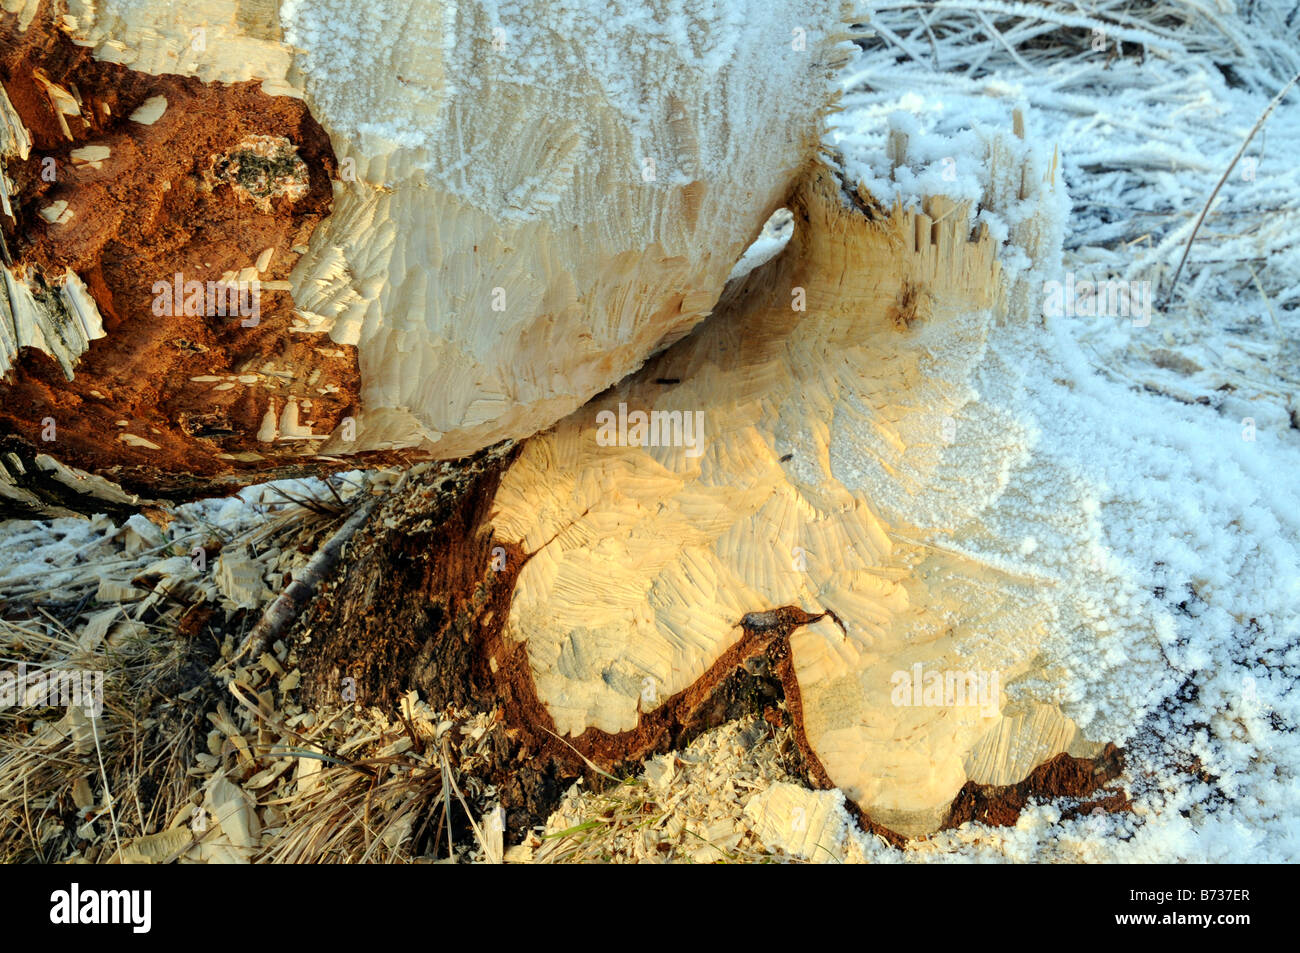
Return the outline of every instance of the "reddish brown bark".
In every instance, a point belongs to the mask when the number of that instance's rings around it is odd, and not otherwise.
[[[359,381],[354,348],[334,344],[324,336],[289,332],[293,302],[287,290],[261,290],[256,326],[244,326],[249,316],[155,314],[155,282],[211,281],[253,265],[267,247],[274,255],[261,281],[285,280],[314,227],[330,211],[335,161],[328,138],[299,99],[267,96],[256,83],[209,84],[176,75],[155,76],[96,61],[53,26],[48,2],[26,32],[18,32],[16,17],[0,13],[0,81],[34,141],[29,159],[5,165],[16,188],[16,223],[0,215],[0,226],[16,269],[37,286],[57,282],[69,268],[85,282],[103,317],[106,337],[93,341],[68,382],[55,360],[27,348],[0,387],[0,436],[9,435],[74,467],[102,474],[145,496],[191,496],[230,489],[270,477],[338,468],[337,461],[313,458],[305,442],[261,443],[255,435],[272,398],[280,408],[290,396],[309,402],[300,417],[323,435],[355,411]],[[260,197],[232,183],[229,162],[259,136],[289,143],[300,160],[306,194]],[[81,98],[81,116],[64,117],[73,140],[67,138],[41,77]],[[162,94],[169,102],[160,120],[144,126],[127,118],[146,100]],[[71,159],[72,150],[92,144],[111,150],[99,168]],[[37,213],[55,201],[66,201],[73,217],[64,224],[49,224]],[[245,381],[201,381],[193,378],[243,374]],[[145,439],[158,449],[121,441],[123,432]],[[45,440],[47,417],[55,421],[55,440]]]

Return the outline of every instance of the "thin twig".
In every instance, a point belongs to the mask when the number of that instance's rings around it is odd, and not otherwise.
[[[444,736],[440,744],[440,751],[442,766],[442,792],[444,804],[444,816],[447,827],[448,857],[454,860],[454,844],[452,827],[450,794],[448,788],[449,767]]]
[[[1173,293],[1196,236],[1217,195],[1239,161],[1256,133],[1289,91],[1300,79],[1298,72],[1281,90],[1268,105],[1257,120],[1212,191],[1194,225],[1170,284],[1162,308],[1172,300]]]
[[[244,640],[239,651],[231,658],[230,663],[245,657],[252,659],[259,657],[264,647],[286,629],[312,597],[317,587],[338,562],[344,545],[368,518],[378,503],[378,497],[373,497],[361,504],[312,558],[297,579],[293,580],[274,600]]]
[[[111,792],[102,754],[96,725],[98,720],[97,716],[91,715],[90,720],[101,777],[104,785],[104,793],[109,812],[111,826],[117,846],[117,852],[119,863],[122,858],[122,847],[113,802],[113,796]]]

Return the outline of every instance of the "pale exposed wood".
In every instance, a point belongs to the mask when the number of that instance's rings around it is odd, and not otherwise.
[[[787,605],[825,616],[789,637],[803,732],[827,775],[878,822],[905,835],[935,830],[962,784],[1011,784],[1060,751],[1091,752],[1056,705],[1011,703],[1008,688],[1044,675],[1040,652],[1050,633],[1070,622],[1081,588],[1076,568],[1056,562],[1064,552],[1081,567],[1097,535],[1030,485],[1048,465],[1032,459],[1030,425],[1011,412],[1005,392],[1013,375],[988,348],[990,329],[998,322],[1030,323],[1025,287],[1004,288],[994,243],[982,229],[971,234],[971,209],[936,198],[921,212],[872,210],[870,196],[850,196],[830,169],[815,169],[794,202],[795,236],[781,257],[755,272],[710,322],[625,382],[526,445],[498,492],[495,531],[533,554],[517,580],[506,636],[525,642],[539,696],[563,733],[630,731],[645,712],[692,684],[741,634],[746,615]],[[704,434],[697,456],[678,446],[601,446],[597,415],[624,410],[703,412]],[[898,700],[896,675],[973,677],[970,694]],[[1049,557],[1006,531],[1020,519],[1052,543]],[[1026,246],[1036,241],[1032,221],[1017,239]],[[1036,201],[1051,189],[1030,181]]]
[[[310,51],[300,60],[309,107],[330,133],[341,167],[356,171],[337,186],[335,211],[316,231],[292,278],[300,330],[359,346],[362,408],[354,441],[337,434],[322,452],[413,447],[439,458],[456,458],[506,438],[523,438],[550,424],[640,365],[646,356],[683,335],[712,309],[733,266],[789,192],[797,169],[817,150],[823,116],[834,95],[829,79],[845,52],[837,40],[846,15],[838,0],[767,1],[690,12],[690,49],[678,38],[534,3],[498,20],[491,4],[417,4],[404,21],[411,40],[359,74],[336,75],[334,62]],[[682,12],[673,0],[654,0],[637,15],[665,25]],[[380,131],[386,121],[419,131],[411,144],[388,141]],[[374,126],[356,130],[348,121],[363,104]],[[795,49],[795,30],[806,33],[805,48]],[[315,16],[325,22],[334,8],[326,3]]]
[[[22,272],[0,266],[0,377],[7,373],[20,348],[30,347],[42,350],[57,360],[68,380],[72,380],[77,359],[86,351],[90,341],[105,336],[102,319],[95,301],[79,278],[69,269],[52,289],[35,284]]]
[[[92,47],[97,58],[146,73],[176,73],[197,77],[206,82],[238,82],[260,79],[267,94],[301,96],[301,87],[291,75],[293,49],[283,41],[279,20],[279,0],[195,0],[122,3],[111,0],[68,0],[63,26],[78,44]]]

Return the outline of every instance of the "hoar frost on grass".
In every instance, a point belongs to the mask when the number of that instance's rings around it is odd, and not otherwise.
[[[845,78],[845,113],[832,139],[844,153],[850,170],[884,201],[930,193],[971,195],[981,176],[966,160],[971,125],[1004,123],[1013,106],[1032,114],[1031,134],[1047,148],[1058,147],[1071,205],[1062,270],[1082,279],[1149,282],[1159,303],[1200,210],[1267,103],[1300,69],[1300,5],[1291,0],[1237,3],[1101,1],[1086,8],[1066,1],[1021,4],[974,0],[942,0],[933,4],[883,2],[873,6],[872,27],[878,35]],[[1101,373],[1189,401],[1207,400],[1239,419],[1250,415],[1259,427],[1281,430],[1300,417],[1300,337],[1294,333],[1300,301],[1300,197],[1300,94],[1293,90],[1251,144],[1218,196],[1194,245],[1165,319],[1140,334],[1119,321],[1075,321],[1071,333]],[[913,146],[908,176],[890,179],[887,134],[891,115],[904,127],[931,133]]]

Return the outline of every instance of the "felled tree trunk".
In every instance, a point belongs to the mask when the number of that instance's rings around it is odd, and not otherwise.
[[[492,5],[426,1],[362,9],[349,1],[280,7],[276,2],[130,3],[42,0],[0,20],[0,135],[7,256],[0,288],[0,433],[73,467],[110,477],[132,493],[176,498],[225,491],[256,481],[351,466],[461,457],[549,426],[695,326],[713,307],[732,268],[819,146],[822,122],[835,97],[830,79],[848,49],[840,0],[730,4],[704,16],[666,0],[627,21],[608,17],[599,6],[537,4],[501,21]]]

